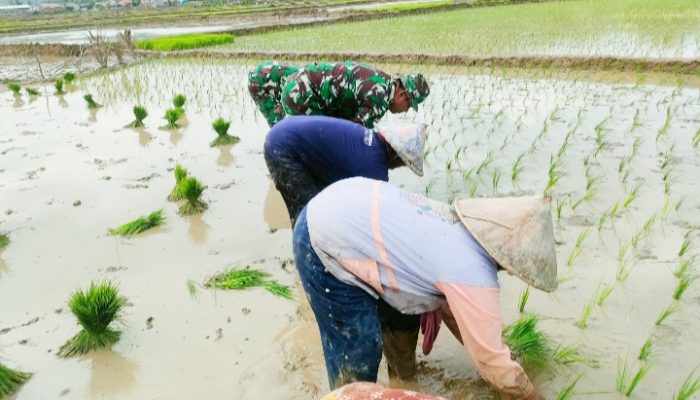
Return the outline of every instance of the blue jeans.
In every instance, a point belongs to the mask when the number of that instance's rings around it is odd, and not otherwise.
[[[383,340],[378,311],[377,300],[359,287],[343,283],[327,271],[311,246],[307,224],[306,207],[299,214],[294,228],[293,243],[294,255],[303,286],[319,327],[330,387],[335,388],[351,382],[360,381],[375,382],[382,355]]]

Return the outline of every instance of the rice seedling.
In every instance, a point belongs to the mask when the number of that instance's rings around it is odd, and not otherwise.
[[[580,329],[585,329],[588,325],[588,320],[593,309],[594,303],[592,299],[585,304],[581,314],[581,316],[578,322],[577,323],[577,327]]]
[[[162,225],[166,219],[163,215],[163,210],[157,210],[146,216],[141,216],[136,219],[121,226],[115,229],[110,229],[109,232],[112,235],[127,236],[131,236]]]
[[[9,236],[6,234],[0,233],[0,251],[2,251],[5,247],[9,245],[10,241]]]
[[[263,287],[271,293],[277,296],[289,299],[293,299],[293,293],[290,287],[269,279],[270,274],[261,270],[245,268],[246,269],[232,268],[207,280],[204,286],[208,288],[214,288],[228,290],[241,290],[256,287]]]
[[[186,101],[186,97],[185,96],[181,94],[176,94],[178,95],[175,95],[172,102],[175,108],[180,109],[182,110]]]
[[[629,276],[631,272],[632,266],[628,259],[624,259],[618,262],[618,266],[616,272],[616,281],[619,283],[623,283]]]
[[[655,322],[655,326],[660,326],[663,322],[665,320],[670,316],[679,310],[679,308],[677,304],[672,304],[667,307],[667,308],[663,310],[657,318]]]
[[[691,246],[691,239],[690,237],[692,233],[692,230],[688,230],[684,235],[684,239],[678,253],[679,258],[680,257],[684,257],[685,254],[690,250]]]
[[[556,400],[567,400],[573,395],[575,386],[583,375],[579,374],[575,379],[567,384],[559,393],[556,397]]]
[[[553,358],[553,352],[551,347],[550,340],[545,334],[537,329],[538,316],[529,314],[522,317],[517,321],[510,325],[506,326],[503,330],[504,339],[512,354],[521,360],[524,367],[529,369],[542,370],[548,368]]]
[[[634,376],[631,376],[631,369],[626,360],[623,365],[618,358],[618,367],[616,381],[617,391],[629,398],[638,385],[648,372],[651,366],[648,362],[642,364],[637,371]]]
[[[481,171],[483,170],[490,165],[493,160],[493,155],[491,151],[488,151],[486,156],[479,165],[476,170],[476,174],[480,176]]]
[[[627,208],[636,198],[640,189],[641,185],[637,185],[632,191],[625,199],[623,202],[623,206],[622,204],[623,209],[627,209]]]
[[[492,181],[493,193],[496,194],[498,189],[498,185],[500,180],[501,175],[501,171],[500,168],[495,168],[492,173]]]
[[[54,84],[54,86],[56,90],[56,94],[60,95],[65,93],[64,90],[64,80],[62,79],[57,79]]]
[[[185,177],[178,186],[181,197],[185,199],[185,203],[179,208],[178,213],[181,215],[192,215],[201,213],[208,208],[208,204],[200,200],[200,196],[206,187],[194,177]]]
[[[678,391],[674,395],[673,400],[690,400],[694,395],[700,391],[700,376],[694,378],[695,373],[698,368],[696,367],[688,376],[684,381]]]
[[[225,33],[218,34],[206,33],[194,33],[188,34],[139,40],[135,43],[137,48],[145,50],[168,51],[174,51],[213,46],[233,43],[234,39],[233,35]]]
[[[644,343],[640,349],[639,356],[638,354],[638,359],[641,361],[647,361],[649,358],[652,352],[653,346],[653,342],[650,337]]]
[[[25,90],[29,96],[35,96],[39,95],[39,91],[37,89],[29,87],[26,87]]]
[[[693,147],[697,147],[700,143],[700,128],[699,128],[694,135],[691,142]]]
[[[75,74],[71,72],[68,72],[63,75],[63,80],[64,80],[66,84],[72,84],[74,81],[76,77],[76,75]]]
[[[590,228],[585,228],[581,232],[577,238],[575,245],[567,259],[567,266],[572,266],[577,257],[580,255],[582,246],[584,242],[588,236],[590,232]]]
[[[477,182],[473,182],[470,188],[470,192],[469,193],[470,197],[474,197],[475,196],[477,192],[478,186]]]
[[[0,363],[0,398],[8,397],[17,392],[21,386],[31,378],[32,374],[11,369]]]
[[[97,284],[93,282],[86,291],[79,290],[72,294],[68,303],[69,308],[76,317],[82,329],[79,333],[65,343],[59,350],[58,354],[62,357],[69,357],[82,355],[94,350],[112,345],[120,339],[120,332],[112,327],[114,321],[118,321],[121,315],[121,311],[126,302],[125,298],[120,296],[115,285],[110,282]]]
[[[135,118],[135,120],[131,122],[128,126],[134,128],[143,127],[144,125],[143,121],[148,115],[147,109],[144,106],[140,105],[136,105],[133,107],[133,111]]]
[[[557,167],[560,160],[554,160],[553,156],[550,156],[550,164],[548,174],[548,182],[546,187],[544,191],[545,194],[549,194],[554,185],[557,183],[560,178],[557,174]]]
[[[172,109],[167,109],[165,113],[164,118],[167,122],[166,129],[175,129],[179,128],[177,121],[181,118],[183,114],[182,109],[174,108],[170,108]]]
[[[196,299],[198,296],[198,289],[199,285],[194,281],[188,278],[187,285],[188,292],[191,298]]]
[[[530,290],[530,286],[528,285],[521,295],[519,299],[518,306],[519,312],[522,314],[524,311],[526,305],[529,298]]]
[[[698,277],[690,274],[691,273],[687,272],[680,276],[678,284],[673,294],[673,300],[680,300],[683,294],[688,288]]]
[[[102,105],[94,101],[92,94],[88,93],[83,96],[83,97],[86,102],[89,109],[94,109],[102,107]]]
[[[181,192],[180,187],[181,182],[188,176],[188,171],[183,167],[177,163],[174,169],[174,174],[176,182],[171,192],[166,199],[169,201],[178,201],[184,199]]]
[[[602,306],[611,294],[615,288],[615,284],[605,284],[602,288],[598,293],[596,302],[598,306]]]
[[[593,368],[597,367],[600,364],[594,359],[582,356],[577,348],[559,345],[553,352],[553,358],[556,363],[562,365],[573,365],[578,364],[587,366]]]
[[[656,138],[657,142],[661,137],[667,136],[670,126],[672,118],[672,105],[667,108],[666,114],[666,118],[663,126],[662,127],[658,132]]]
[[[234,144],[240,141],[240,138],[230,135],[227,133],[230,126],[230,122],[226,121],[221,118],[217,118],[213,123],[212,126],[217,135],[216,139],[210,143],[210,147],[225,145],[229,145]]]
[[[555,208],[556,212],[557,219],[560,220],[562,215],[564,206],[566,202],[566,199],[564,198],[560,198],[562,199],[557,199]]]
[[[695,257],[690,258],[686,259],[681,260],[681,261],[678,268],[674,271],[674,275],[676,278],[680,278],[685,275],[690,273],[694,269],[696,260]]]
[[[8,84],[7,82],[7,87],[12,91],[15,96],[19,96],[20,95],[21,87],[20,85],[14,82],[9,82]]]
[[[515,182],[517,180],[523,168],[522,163],[523,158],[525,155],[525,153],[521,153],[515,160],[512,165],[511,181]]]

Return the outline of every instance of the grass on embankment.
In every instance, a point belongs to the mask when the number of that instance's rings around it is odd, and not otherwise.
[[[137,48],[145,50],[168,51],[174,51],[216,46],[233,43],[234,36],[226,33],[222,34],[197,33],[195,34],[189,34],[156,38],[140,40],[136,43]]]
[[[572,1],[537,3],[466,9],[359,22],[353,22],[292,29],[237,37],[236,50],[300,51],[378,53],[420,53],[485,56],[536,55],[565,55],[636,57],[691,57],[700,51],[700,9],[695,1],[679,0],[576,0]]]

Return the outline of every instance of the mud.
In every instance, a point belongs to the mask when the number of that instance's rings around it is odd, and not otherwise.
[[[283,204],[269,181],[261,150],[267,125],[246,93],[246,70],[253,65],[224,60],[185,60],[165,59],[80,79],[75,90],[59,98],[48,85],[34,102],[23,95],[21,105],[7,90],[0,91],[0,115],[4,116],[0,148],[0,211],[0,231],[9,232],[12,242],[0,255],[0,355],[9,365],[36,374],[15,398],[19,400],[47,398],[76,399],[190,398],[231,399],[313,399],[328,391],[317,328],[298,283],[291,259],[291,233]],[[672,302],[679,246],[688,227],[700,226],[700,155],[689,142],[700,127],[700,92],[694,87],[627,83],[623,80],[535,77],[516,71],[503,76],[484,70],[464,74],[449,68],[430,68],[431,95],[417,112],[386,116],[387,122],[407,119],[428,122],[430,129],[424,179],[401,168],[390,173],[392,182],[445,201],[475,188],[475,196],[537,192],[546,186],[550,155],[556,155],[567,132],[579,123],[559,167],[562,178],[551,194],[567,204],[555,225],[561,289],[551,295],[532,290],[526,310],[542,315],[541,327],[557,343],[578,346],[583,355],[596,359],[601,367],[567,366],[535,380],[548,398],[554,398],[566,382],[583,372],[577,393],[596,393],[596,398],[615,398],[617,358],[633,360],[646,338],[653,337],[658,347],[650,370],[633,395],[639,399],[669,398],[696,365],[700,346],[700,288],[695,282],[678,303],[680,308],[659,327],[653,325],[658,314]],[[130,303],[121,326],[123,337],[113,348],[70,360],[59,359],[53,353],[79,329],[64,303],[72,291],[98,279],[115,281]],[[430,357],[421,356],[416,382],[388,382],[384,366],[379,381],[456,399],[496,398],[476,373],[458,342],[443,330]],[[583,306],[603,283],[614,282],[618,250],[653,212],[660,215],[665,199],[660,163],[668,151],[674,160],[669,198],[684,203],[656,223],[640,245],[630,277],[618,285],[603,306],[595,308],[584,331],[575,326]],[[198,284],[230,265],[254,265],[271,273],[278,282],[298,287],[295,301],[276,298],[260,288],[231,293],[200,288],[192,298],[186,285],[190,279]],[[172,168],[180,162],[208,186],[202,197],[210,206],[201,216],[179,217],[176,204],[165,201],[174,183]],[[107,235],[107,229],[162,207],[168,220],[163,227],[126,240]],[[593,173],[603,177],[598,193],[573,211],[570,205],[586,191],[583,161],[596,146],[596,129],[602,130],[606,145],[590,163]],[[185,93],[188,127],[173,131],[161,131],[162,117],[174,93]],[[521,282],[504,274],[501,278],[504,324],[518,319],[517,300],[524,287]],[[210,148],[212,120],[220,116],[232,120],[231,133],[243,139],[229,149]],[[637,200],[597,232],[599,215],[641,183]],[[617,165],[638,137],[642,141],[625,183]],[[141,102],[150,112],[143,129],[122,128],[133,119],[131,108]],[[565,264],[579,234],[589,223],[591,231],[577,260],[570,267]],[[515,183],[510,181],[511,162],[524,152],[523,170]],[[89,91],[103,107],[91,115],[81,97]],[[493,160],[479,174],[466,172],[490,154]],[[422,67],[402,65],[395,72],[409,72]],[[503,172],[498,186],[493,188],[493,173]],[[670,114],[667,133],[656,138]],[[695,255],[700,237],[692,233]]]

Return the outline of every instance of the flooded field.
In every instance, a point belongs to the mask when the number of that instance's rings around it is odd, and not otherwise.
[[[35,373],[15,399],[313,399],[328,391],[317,330],[297,280],[291,249],[291,233],[281,198],[270,183],[261,152],[267,126],[246,92],[245,79],[249,64],[210,60],[149,61],[123,70],[82,78],[61,97],[48,84],[37,98],[0,91],[0,212],[0,232],[9,234],[11,243],[0,255],[0,360],[11,367]],[[448,202],[461,193],[484,196],[547,192],[552,195],[561,288],[551,295],[532,290],[524,310],[541,315],[540,327],[557,344],[574,347],[590,366],[574,362],[535,379],[547,398],[554,398],[565,385],[582,373],[575,390],[584,398],[615,399],[619,365],[626,362],[633,375],[643,363],[636,359],[646,340],[653,342],[648,372],[631,395],[638,399],[670,398],[700,361],[700,285],[695,281],[674,301],[680,277],[696,277],[695,255],[700,244],[700,90],[695,86],[621,82],[614,79],[583,80],[576,77],[532,76],[512,72],[429,69],[427,73],[432,93],[416,113],[386,117],[387,122],[405,119],[429,123],[425,178],[413,177],[407,169],[392,170],[392,182]],[[79,329],[65,302],[74,290],[110,279],[128,299],[120,341],[110,349],[73,359],[61,359],[54,353]],[[421,357],[417,382],[390,382],[454,399],[496,398],[471,366],[460,345],[444,329],[431,356]],[[203,281],[229,266],[250,266],[268,271],[277,281],[296,287],[293,301],[273,296],[264,290],[218,291],[202,288]],[[210,207],[200,216],[177,216],[177,205],[166,200],[174,184],[173,167],[179,162],[207,186],[202,197]],[[168,220],[162,227],[125,240],[108,235],[108,229],[161,208]],[[525,287],[519,280],[501,274],[504,324],[519,319],[518,300]],[[185,120],[179,130],[165,130],[163,116],[175,92],[187,95]],[[215,134],[210,125],[218,117],[231,120],[230,133],[242,139],[237,145],[210,149]],[[135,104],[143,104],[150,112],[142,129],[127,128]],[[105,107],[89,111],[82,97],[88,92]],[[659,315],[670,306],[673,313],[656,325]],[[420,67],[400,66],[401,72],[412,72]]]

